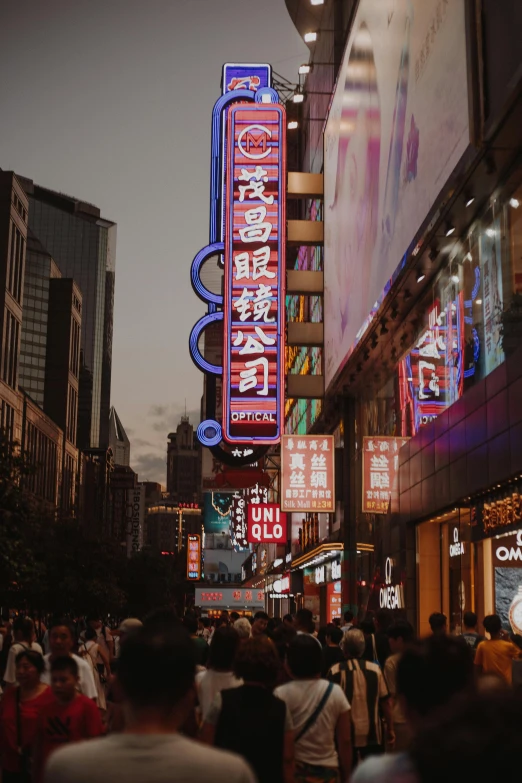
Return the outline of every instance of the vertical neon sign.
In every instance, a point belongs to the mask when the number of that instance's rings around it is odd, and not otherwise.
[[[281,104],[257,102],[253,104],[236,104],[229,109],[227,136],[228,140],[226,190],[224,320],[224,350],[223,437],[230,443],[276,443],[280,440],[282,427],[284,339],[285,275],[284,246],[286,166],[285,141],[285,113]]]

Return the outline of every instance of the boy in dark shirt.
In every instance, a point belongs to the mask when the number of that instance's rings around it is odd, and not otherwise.
[[[331,667],[337,662],[344,661],[345,657],[339,645],[343,637],[343,632],[340,628],[330,625],[328,628],[326,635],[326,645],[323,649],[323,659],[322,676],[326,677]]]
[[[474,653],[480,642],[484,640],[484,637],[479,634],[477,630],[478,624],[478,619],[476,613],[469,611],[464,613],[463,620],[463,624],[464,628],[462,636]]]
[[[94,701],[78,692],[78,666],[74,658],[68,656],[56,658],[51,665],[51,687],[55,699],[43,709],[40,715],[35,754],[36,764],[36,781],[41,781],[47,759],[58,748],[65,744],[100,736],[105,732],[98,708]]]

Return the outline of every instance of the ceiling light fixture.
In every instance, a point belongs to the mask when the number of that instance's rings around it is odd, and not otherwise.
[[[288,122],[287,127],[290,130],[297,129],[298,127],[298,122],[294,120]]]
[[[475,304],[480,305],[482,305],[482,299],[476,299],[475,302]]]
[[[455,231],[456,230],[455,226],[451,225],[452,224],[447,224],[445,233],[446,237],[448,237],[452,235]]]
[[[294,104],[302,103],[304,100],[304,94],[301,92],[295,92],[292,99]]]
[[[511,207],[515,209],[519,208],[520,204],[520,201],[516,198],[514,197],[510,199],[509,203]]]
[[[487,236],[491,238],[495,236],[495,230],[492,228],[488,228],[485,233],[486,233]]]
[[[459,277],[457,274],[453,274],[451,277],[452,282],[456,283],[457,285],[460,281]]]
[[[324,5],[325,0],[310,0],[312,6]]]
[[[475,201],[475,197],[474,196],[470,196],[466,199],[465,206],[467,207],[471,206],[474,202]]]
[[[420,270],[417,275],[417,277],[416,282],[418,283],[422,282],[425,278],[425,273],[421,270]]]
[[[316,41],[317,39],[317,32],[306,32],[303,37],[305,42],[307,43],[311,43]]]
[[[307,75],[311,70],[311,65],[309,64],[302,64],[299,68],[298,72],[300,76],[301,75]]]

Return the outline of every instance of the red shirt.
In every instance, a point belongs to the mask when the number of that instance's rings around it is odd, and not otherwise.
[[[16,705],[17,687],[11,687],[6,690],[0,703],[0,767],[10,772],[20,772],[20,757],[18,753],[17,709]],[[41,694],[32,699],[20,702],[21,730],[21,743],[23,748],[30,749],[34,742],[38,726],[39,715],[44,707],[50,704],[54,698],[51,690],[47,687]]]
[[[66,744],[97,737],[105,732],[98,708],[92,700],[81,694],[77,694],[75,698],[67,704],[60,704],[53,696],[53,701],[41,710],[39,719],[37,740],[38,746],[38,765],[36,780],[40,780],[48,757],[58,748]]]

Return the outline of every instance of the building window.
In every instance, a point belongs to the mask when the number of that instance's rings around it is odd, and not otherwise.
[[[81,329],[75,318],[71,318],[70,347],[69,364],[70,370],[77,379],[79,375],[80,339]]]
[[[10,240],[6,281],[8,290],[18,303],[21,303],[23,273],[25,252],[25,240],[23,236],[16,226],[11,221],[10,230]]]
[[[14,408],[3,400],[2,399],[0,409],[0,424],[6,436],[8,443],[12,444],[14,440]]]
[[[67,416],[66,427],[66,437],[71,443],[76,444],[77,416],[77,408],[78,396],[76,391],[73,387],[69,385],[68,390]]]
[[[18,359],[20,323],[18,321],[8,309],[5,309],[4,318],[3,346],[1,368],[1,377],[11,388],[16,388]]]

